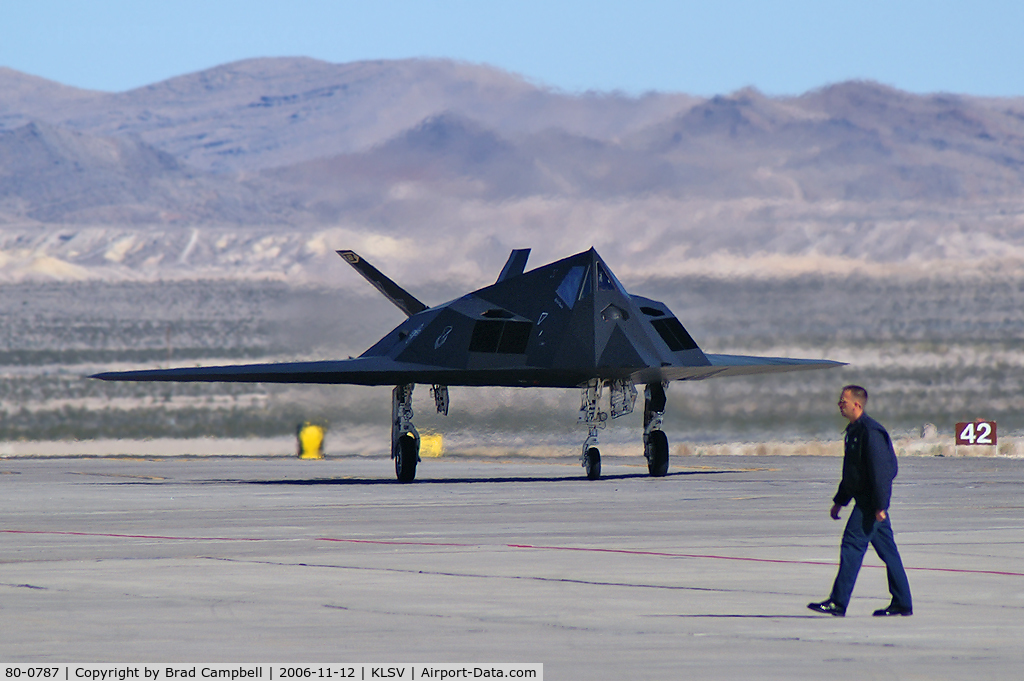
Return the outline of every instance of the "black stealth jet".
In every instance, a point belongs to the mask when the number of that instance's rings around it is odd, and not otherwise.
[[[409,318],[356,359],[100,373],[92,378],[123,381],[192,381],[394,385],[391,452],[399,481],[413,481],[419,456],[419,436],[411,421],[414,384],[430,384],[438,412],[448,414],[448,386],[578,387],[583,391],[579,421],[590,429],[582,448],[582,462],[589,479],[600,477],[598,434],[610,414],[599,407],[602,388],[610,389],[609,410],[612,418],[633,412],[637,383],[645,386],[643,443],[651,476],[664,476],[668,469],[669,449],[666,435],[661,429],[668,382],[835,367],[842,364],[834,361],[704,354],[672,312],[663,303],[627,293],[595,249],[525,272],[529,249],[513,250],[496,283],[430,309],[352,251],[337,252],[406,314]]]

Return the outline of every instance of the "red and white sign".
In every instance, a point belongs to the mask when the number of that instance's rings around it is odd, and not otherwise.
[[[995,446],[997,443],[997,430],[995,421],[977,420],[973,422],[963,422],[957,423],[955,429],[957,446],[964,445],[978,445]]]

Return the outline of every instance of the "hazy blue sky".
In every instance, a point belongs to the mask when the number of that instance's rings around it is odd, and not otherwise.
[[[677,0],[519,0],[514,2],[473,0],[0,0],[0,65],[81,87],[119,91],[243,58],[300,54],[334,62],[403,57],[445,57],[488,63],[565,90],[672,90],[704,95],[729,92],[750,84],[770,94],[793,94],[841,80],[864,77],[916,92],[942,91],[986,95],[1024,95],[1024,3],[1019,0]]]

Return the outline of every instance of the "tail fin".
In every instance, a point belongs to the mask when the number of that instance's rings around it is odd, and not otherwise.
[[[508,260],[495,283],[499,283],[507,279],[520,275],[524,272],[531,249],[516,249],[511,252]]]
[[[429,308],[421,302],[363,259],[352,250],[338,250],[337,253],[378,290],[408,316],[412,316]]]

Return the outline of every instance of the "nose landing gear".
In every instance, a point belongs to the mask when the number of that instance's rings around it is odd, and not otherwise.
[[[578,422],[588,427],[588,436],[582,446],[581,462],[589,480],[599,479],[601,474],[601,461],[598,446],[598,432],[606,426],[609,413],[600,410],[599,402],[604,383],[599,379],[593,379],[581,386],[582,394],[580,411]],[[610,393],[610,414],[613,419],[631,413],[638,393],[630,380],[616,380],[607,382]]]
[[[600,458],[600,452],[597,447],[598,441],[598,431],[604,428],[608,417],[607,413],[600,410],[599,403],[602,387],[602,383],[597,379],[593,379],[587,383],[581,386],[582,391],[580,412],[578,422],[587,426],[589,433],[582,447],[581,463],[586,472],[588,479],[595,480],[600,478],[601,465]]]

